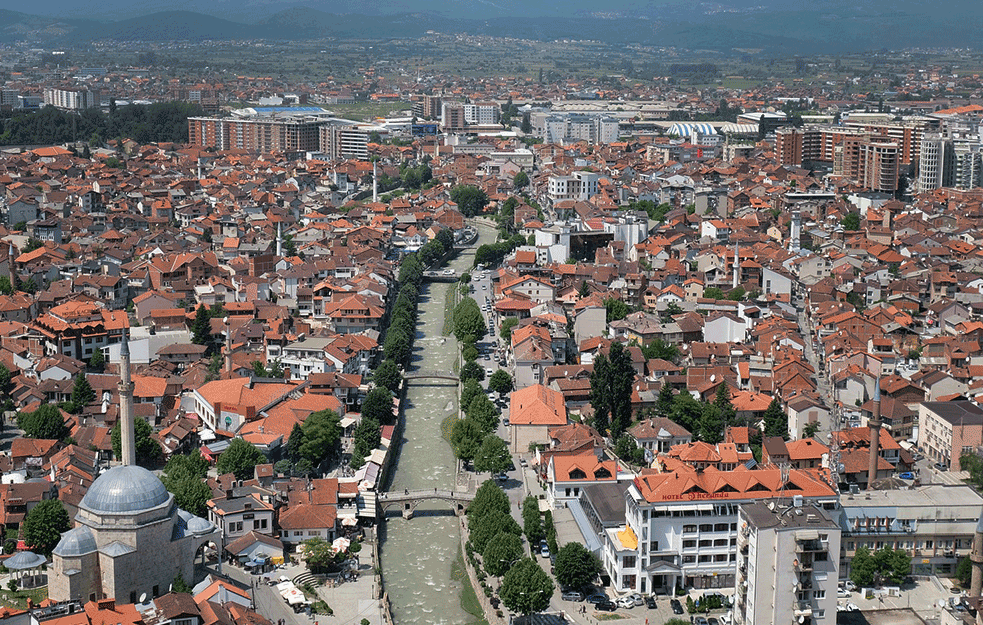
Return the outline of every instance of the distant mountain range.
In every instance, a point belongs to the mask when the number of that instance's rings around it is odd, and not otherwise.
[[[602,5],[592,0],[443,0],[386,0],[370,4],[355,0],[286,0],[275,4],[264,0],[172,0],[168,12],[152,12],[161,5],[147,0],[107,0],[96,5],[70,0],[41,0],[30,5],[36,15],[0,9],[0,42],[28,41],[40,45],[70,45],[105,39],[150,41],[254,38],[295,40],[325,38],[385,38],[418,36],[429,30],[536,39],[571,38],[712,50],[763,49],[772,53],[832,53],[915,47],[979,47],[983,16],[983,3],[960,0],[947,0],[944,6],[912,0],[825,0],[819,3],[797,0],[735,0],[689,3],[678,0],[617,0]]]

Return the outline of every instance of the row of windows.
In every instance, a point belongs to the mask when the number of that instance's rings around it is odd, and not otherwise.
[[[701,555],[697,556],[693,555],[684,555],[682,560],[683,564],[704,563],[719,562],[736,562],[736,554],[711,554],[709,555]]]
[[[737,531],[737,523],[717,523],[715,524],[685,525],[683,527],[683,533],[710,532],[718,532]]]
[[[736,546],[737,542],[737,538],[721,538],[719,539],[705,539],[701,540],[689,539],[683,541],[682,545],[683,549],[718,547]]]

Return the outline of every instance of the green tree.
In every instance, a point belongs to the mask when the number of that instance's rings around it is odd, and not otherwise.
[[[4,295],[10,295],[14,293],[14,288],[11,282],[9,277],[5,276],[0,276],[0,292]]]
[[[191,325],[192,341],[194,344],[207,346],[211,348],[213,343],[211,331],[211,317],[206,306],[202,305],[197,308],[195,318]],[[210,348],[207,353],[212,353]]]
[[[45,404],[32,412],[22,412],[17,415],[17,427],[24,431],[25,437],[36,439],[61,440],[68,436],[69,430],[65,424],[65,419],[60,409],[55,404]]]
[[[164,480],[165,488],[174,494],[176,503],[178,507],[197,516],[204,517],[207,513],[207,503],[213,496],[211,489],[203,479],[186,476],[181,478]]]
[[[521,538],[515,534],[507,533],[502,533],[490,539],[482,553],[482,559],[484,568],[487,573],[500,578],[523,556],[523,550]]]
[[[618,299],[612,298],[608,298],[603,301],[606,311],[606,319],[607,323],[612,323],[610,322],[623,319],[629,314],[629,309],[626,303]]]
[[[675,396],[673,404],[673,408],[670,417],[672,421],[692,433],[696,432],[703,414],[703,409],[702,404],[695,399],[690,392],[684,391]]]
[[[466,512],[469,521],[472,525],[478,521],[483,517],[493,511],[500,511],[506,514],[510,513],[511,505],[508,497],[501,488],[496,484],[494,480],[487,480],[476,490],[475,497],[469,505]]]
[[[703,403],[702,406],[702,413],[699,422],[699,439],[709,444],[714,445],[722,441],[724,430],[726,424],[720,411],[715,405]]]
[[[402,382],[402,376],[394,360],[390,359],[385,359],[374,372],[373,379],[376,385],[387,389],[394,394],[398,392]]]
[[[629,351],[619,342],[613,342],[607,356],[600,354],[594,358],[594,368],[590,378],[590,400],[595,412],[595,423],[598,430],[602,432],[610,426],[611,436],[616,439],[631,424],[631,390],[635,375]]]
[[[25,543],[31,550],[48,556],[61,538],[61,534],[71,529],[71,522],[68,515],[61,502],[55,498],[42,501],[33,507],[27,514],[22,525],[22,536]]]
[[[258,360],[254,360],[251,364],[253,371],[253,376],[260,378],[264,378],[268,377],[267,371],[265,367],[262,362]]]
[[[95,400],[96,395],[89,382],[84,372],[81,372],[75,379],[71,396],[71,402],[74,407],[74,412],[80,412],[90,403]]]
[[[198,480],[204,480],[207,475],[208,466],[208,462],[197,450],[190,455],[175,455],[170,458],[162,471],[162,480],[167,486],[167,480],[174,480],[189,477]]]
[[[105,363],[105,359],[101,349],[96,349],[89,361],[88,366],[89,370],[96,373],[101,373],[104,371]]]
[[[713,407],[719,412],[719,417],[725,426],[734,424],[736,415],[736,411],[731,400],[731,392],[729,387],[726,382],[722,382],[718,387],[714,400]]]
[[[580,590],[588,588],[603,569],[599,558],[580,543],[573,542],[565,544],[557,553],[555,567],[557,581],[561,588]]]
[[[493,474],[499,474],[509,469],[512,465],[512,458],[505,441],[495,434],[486,434],[474,457],[474,468],[476,472],[489,472]]]
[[[860,215],[855,212],[850,212],[842,218],[841,225],[845,231],[856,231],[860,230]]]
[[[529,185],[530,181],[528,176],[525,172],[520,170],[521,171],[517,172],[513,178],[513,186],[519,190],[523,189]]]
[[[582,280],[578,289],[578,297],[583,298],[587,297],[590,293],[590,289],[588,284],[586,280]]]
[[[542,611],[549,607],[550,602],[555,586],[546,572],[542,570],[536,562],[530,558],[523,558],[508,571],[503,579],[499,594],[504,605],[512,611],[526,615]]]
[[[503,533],[509,533],[519,536],[522,532],[518,524],[509,513],[498,510],[493,510],[470,524],[470,543],[475,551],[482,553],[490,540],[494,537]]]
[[[641,347],[642,352],[646,359],[662,359],[667,361],[674,362],[679,358],[679,348],[674,344],[659,339],[655,339],[647,345]]]
[[[325,461],[333,457],[338,453],[341,437],[340,416],[332,410],[322,410],[310,414],[302,423],[303,441],[300,447],[301,456],[315,468]],[[363,419],[367,416],[363,411],[362,415]]]
[[[510,317],[503,320],[500,327],[500,336],[507,342],[511,342],[511,333],[515,326],[518,325],[518,318]]]
[[[466,297],[454,308],[453,315],[453,320],[454,334],[458,341],[464,343],[468,337],[472,337],[476,341],[481,339],[485,334],[485,322],[477,303],[473,298]]]
[[[380,425],[378,421],[370,417],[366,417],[363,415],[362,419],[356,428],[353,435],[354,441],[351,462],[351,466],[356,469],[361,468],[365,461],[365,457],[369,455],[375,449],[381,444],[381,434]]]
[[[470,418],[459,419],[454,421],[451,430],[450,441],[457,457],[464,462],[471,462],[475,457],[482,443],[485,436],[484,428],[476,422]]]
[[[461,393],[460,404],[461,411],[467,412],[467,410],[475,399],[476,398],[485,394],[484,390],[477,379],[471,378],[464,382]]]
[[[667,382],[664,381],[659,393],[656,403],[655,411],[658,416],[665,418],[670,418],[671,416],[674,404],[674,394],[671,385]]]
[[[134,418],[134,437],[136,462],[140,465],[146,467],[156,467],[162,459],[162,450],[159,443],[152,436],[152,427],[144,418]],[[111,432],[111,440],[114,456],[118,458],[122,458],[121,424],[117,421]]]
[[[286,446],[286,455],[288,459],[294,463],[300,460],[303,456],[301,451],[304,440],[304,435],[302,427],[300,423],[295,423],[292,428]]]
[[[781,406],[777,398],[773,398],[765,412],[763,418],[765,427],[764,432],[764,436],[769,437],[780,437],[785,440],[789,440],[788,419]]]
[[[512,378],[506,370],[502,369],[497,369],[489,379],[489,390],[499,393],[501,395],[511,392],[513,389],[513,382]]]
[[[467,361],[462,367],[459,375],[462,382],[465,382],[472,379],[480,381],[484,379],[484,371],[478,363],[472,360],[473,361]]]
[[[703,293],[703,297],[708,299],[721,300],[725,299],[725,294],[720,288],[716,287],[706,287]]]
[[[485,394],[477,396],[467,407],[466,412],[467,416],[472,419],[482,428],[485,433],[491,433],[498,427],[500,414],[497,408]]]
[[[855,554],[851,562],[851,568],[850,579],[856,584],[858,588],[872,587],[877,570],[877,565],[869,549],[865,546],[861,545],[856,549]]]
[[[233,473],[238,480],[244,480],[253,478],[255,466],[265,462],[265,457],[257,448],[250,443],[240,438],[234,438],[228,448],[219,455],[217,463],[217,468],[219,475]]]
[[[545,531],[543,526],[540,512],[538,499],[530,494],[524,499],[522,507],[523,527],[524,532],[530,545],[535,546],[539,544],[539,541],[545,538]]]
[[[815,437],[818,432],[820,427],[820,423],[818,421],[814,421],[806,424],[803,428],[803,438],[811,438]]]
[[[179,572],[172,582],[172,592],[178,593],[189,594],[193,593],[193,587],[188,584],[184,579],[182,574]]]
[[[972,567],[972,562],[969,556],[964,556],[959,562],[956,569],[956,577],[963,588],[969,588],[971,583]]]
[[[488,198],[484,191],[476,186],[468,185],[458,185],[451,189],[450,195],[451,201],[455,203],[460,211],[467,217],[473,217],[481,213],[488,202]]]
[[[363,401],[361,414],[363,418],[370,418],[383,425],[390,425],[395,423],[395,416],[393,413],[393,396],[387,388],[377,387],[369,391]]]
[[[886,547],[877,551],[874,555],[874,560],[877,567],[879,582],[886,581],[894,585],[900,585],[911,572],[911,558],[905,550],[901,549],[892,549]]]

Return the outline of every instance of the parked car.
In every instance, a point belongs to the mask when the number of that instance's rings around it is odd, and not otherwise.
[[[644,598],[638,593],[633,593],[625,597],[632,600],[633,606],[640,606],[644,605]]]
[[[597,593],[591,595],[587,597],[586,601],[592,604],[596,604],[603,601],[607,601],[608,599],[607,595],[603,593]]]
[[[948,467],[946,464],[942,463],[935,463],[933,467],[939,471],[945,472],[943,471],[948,471]]]
[[[529,466],[527,460],[523,457],[518,460],[520,461],[519,462],[520,466],[525,467]],[[508,425],[508,417],[505,417],[504,420],[505,425]]]
[[[851,592],[847,590],[844,588],[838,588],[837,593],[837,598],[847,598],[851,596]]]
[[[707,619],[708,625],[720,625],[719,620],[713,617],[708,617]]]
[[[645,598],[645,602],[648,608],[651,609],[655,609],[657,606],[656,599],[652,596],[650,595]]]
[[[568,601],[575,601],[579,602],[584,600],[584,595],[582,592],[574,590],[566,590],[561,593],[561,599]]]
[[[860,611],[860,607],[855,604],[851,602],[846,605],[847,612],[848,611],[853,612]]]
[[[708,623],[707,619],[703,616],[696,616],[694,622],[695,625],[708,625]]]
[[[731,625],[733,621],[733,615],[732,611],[728,611],[728,612],[720,616],[719,620],[722,625]]]
[[[841,586],[847,590],[851,591],[851,592],[856,590],[856,584],[851,580],[848,579],[841,582]]]
[[[612,601],[606,599],[595,604],[595,610],[613,612],[619,607]]]
[[[670,604],[671,608],[674,614],[679,615],[684,614],[684,611],[680,602],[678,599],[671,599]]]
[[[914,473],[910,472],[904,472],[900,474],[899,473],[899,478],[908,480],[912,480],[915,478]]]
[[[619,599],[617,602],[618,607],[625,609],[629,609],[634,607],[634,600],[630,596],[626,596]]]

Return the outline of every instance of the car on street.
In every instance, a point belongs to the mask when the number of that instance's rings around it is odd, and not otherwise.
[[[510,422],[508,417],[504,417],[502,422],[505,427],[506,425],[506,427],[510,425]],[[520,460],[520,464],[522,463]]]
[[[595,604],[595,609],[600,611],[604,611],[613,612],[618,608],[617,604],[612,601],[606,599]]]
[[[948,471],[948,467],[946,464],[942,463],[934,463],[934,468],[941,472]]]
[[[575,590],[566,590],[561,593],[561,598],[562,600],[579,602],[584,600],[584,595],[582,592]]]
[[[519,460],[519,462],[520,466],[525,467],[529,466],[527,460],[523,457],[522,456]],[[507,426],[508,424],[508,417],[504,417],[504,422]]]
[[[644,605],[644,598],[638,593],[633,593],[625,597],[627,599],[631,599],[634,606],[640,606]]]
[[[602,601],[607,601],[608,599],[607,595],[603,593],[597,593],[591,595],[587,597],[586,601],[589,603],[594,604],[598,603]]]
[[[847,590],[844,588],[838,588],[837,593],[837,598],[847,598],[851,596],[851,592]]]
[[[899,478],[901,479],[912,480],[915,478],[914,473],[910,472],[904,472],[899,474]]]
[[[848,579],[843,582],[843,587],[848,590],[851,591],[855,591],[856,589],[856,585],[852,580]]]
[[[731,625],[733,621],[733,615],[732,611],[728,611],[728,612],[720,616],[719,620],[722,625]]]
[[[486,368],[485,371],[486,376],[490,377],[494,372],[492,368]]]
[[[674,614],[679,615],[683,614],[684,611],[680,602],[678,599],[671,599],[670,604],[671,608]]]
[[[708,625],[708,622],[705,616],[696,616],[694,621],[694,625]]]
[[[853,612],[860,611],[860,607],[855,604],[851,602],[852,603],[847,603],[846,606],[847,611]]]
[[[502,473],[495,476],[498,481],[502,481],[503,482],[508,480],[509,479],[507,474],[503,473]]]
[[[630,596],[626,596],[619,599],[617,602],[618,607],[625,609],[629,609],[634,607],[634,601]]]
[[[651,609],[655,609],[657,606],[656,599],[652,596],[650,595],[645,598],[645,602],[648,608]]]
[[[708,617],[707,619],[708,625],[720,625],[719,621],[716,618],[712,617]]]

